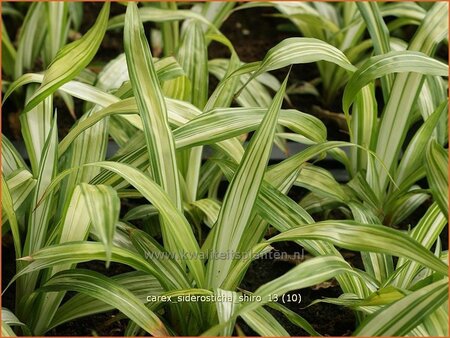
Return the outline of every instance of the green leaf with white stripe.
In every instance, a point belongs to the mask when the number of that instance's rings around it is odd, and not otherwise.
[[[223,252],[237,250],[239,243],[244,232],[253,213],[253,209],[270,155],[272,147],[276,124],[280,108],[282,103],[287,81],[287,77],[274,99],[259,127],[250,142],[238,169],[226,193],[222,207],[217,220],[213,247],[212,248],[213,252]],[[232,259],[222,260],[211,259],[208,264],[208,285],[212,287],[220,287],[226,277],[232,263]]]
[[[418,242],[398,231],[384,226],[372,224],[363,224],[353,221],[346,221],[330,220],[306,225],[286,231],[270,239],[269,243],[277,241],[303,239],[312,239],[329,241],[334,244],[350,250],[384,253],[397,256],[411,259],[429,268],[442,274],[446,275],[449,267]]]
[[[31,255],[21,258],[21,261],[32,262],[16,274],[13,278],[10,284],[20,277],[28,273],[37,271],[51,267],[66,264],[75,264],[95,260],[99,260],[106,261],[106,253],[103,244],[98,242],[80,242],[78,241],[49,246],[37,251]],[[167,278],[167,274],[159,270],[151,260],[147,260],[139,254],[124,248],[113,246],[112,251],[111,261],[127,265],[139,271],[145,272],[155,276],[161,284],[166,284],[172,281]]]
[[[10,175],[14,170],[21,168],[27,168],[25,162],[17,150],[9,140],[3,133],[1,137],[2,139],[2,150],[1,154],[2,166],[2,174],[6,176]]]
[[[120,200],[116,192],[112,187],[103,185],[91,185],[83,183],[81,185],[81,192],[85,202],[92,223],[96,234],[104,244],[107,258],[107,267],[109,266],[109,262],[111,255],[111,249],[117,221],[118,223],[120,208]]]
[[[185,71],[187,77],[190,81],[190,92],[182,96],[190,98],[187,100],[201,110],[205,107],[208,97],[208,54],[206,41],[201,24],[196,20],[188,20],[184,22],[181,43],[177,52],[177,58]],[[188,203],[196,200],[203,147],[197,147],[185,153],[187,162],[183,164],[185,168],[185,177]],[[179,155],[183,158],[183,152]]]
[[[32,170],[34,175],[37,176],[44,149],[45,144],[53,124],[54,113],[53,108],[53,101],[52,97],[48,97],[34,108],[26,114],[20,114],[19,117],[21,125],[21,131],[30,161]]]
[[[15,332],[14,331],[11,327],[12,326],[17,326],[21,328],[24,335],[31,336],[31,333],[27,326],[17,318],[15,314],[11,311],[4,307],[2,307],[1,311],[2,325],[2,329],[1,336],[4,337],[16,336]]]
[[[217,298],[221,300],[215,302],[217,313],[218,318],[221,325],[226,323],[225,327],[221,330],[220,335],[223,336],[232,336],[233,332],[234,325],[234,321],[230,320],[235,311],[239,308],[240,303],[239,302],[240,293],[232,291],[225,290],[218,288],[215,293]]]
[[[425,121],[423,125],[417,131],[409,143],[402,157],[399,165],[397,169],[395,178],[398,186],[405,181],[405,180],[422,166],[426,151],[427,145],[440,119],[448,110],[448,102],[442,102],[436,109]]]
[[[45,3],[32,3],[28,10],[24,20],[20,31],[14,70],[14,77],[17,78],[22,75],[23,70],[32,68],[40,50],[40,48],[45,36],[45,29],[41,29],[39,25],[41,25],[44,19],[45,9]]]
[[[18,169],[12,173],[8,176],[6,180],[9,188],[15,212],[20,216],[27,211],[25,209],[26,207],[26,202],[31,194],[36,184],[36,179],[34,179],[31,173],[26,169]],[[3,214],[2,219],[2,224],[6,218]]]
[[[54,243],[62,243],[86,240],[89,233],[89,229],[90,221],[89,214],[82,196],[80,187],[76,186],[71,193],[70,198],[66,198],[62,207],[61,223],[57,225],[55,239],[50,242]],[[64,291],[45,295],[38,295],[34,305],[37,314],[32,320],[31,326],[35,334],[44,334],[49,328],[50,323],[65,295]],[[74,267],[74,264],[63,264],[44,271],[42,279],[46,280],[59,271],[66,270]]]
[[[376,152],[381,161],[390,171],[395,170],[394,165],[397,161],[400,150],[408,130],[407,126],[411,121],[411,117],[414,105],[422,87],[423,81],[423,76],[415,71],[419,65],[412,63],[414,69],[410,70],[414,73],[401,74],[397,74],[393,83],[390,95],[383,112],[379,127],[379,131],[377,139]],[[431,57],[436,50],[437,46],[448,34],[448,3],[436,2],[427,13],[421,25],[415,34],[408,47],[408,50],[421,52]],[[382,192],[388,185],[388,176],[386,172],[380,170],[380,164],[376,163],[375,167],[379,173],[379,184]],[[438,61],[430,61],[423,64],[424,69],[428,69]],[[449,75],[442,65],[437,67],[442,70],[444,76]]]
[[[152,60],[149,46],[145,36],[138,9],[135,3],[128,3],[125,21],[124,36],[125,50],[130,77],[138,108],[143,122],[152,178],[158,184],[167,192],[179,210],[181,208],[181,200],[173,137],[168,122],[166,103],[164,99]],[[170,237],[165,239],[171,242]]]
[[[11,192],[3,174],[2,175],[2,226],[4,226],[4,221],[9,220],[9,227],[11,231],[13,238],[14,243],[14,247],[16,259],[20,257],[22,253],[22,248],[20,232],[19,226],[14,208],[13,200],[11,196]]]
[[[60,307],[49,328],[51,329],[64,323],[80,318],[113,310],[113,306],[100,300],[85,294],[78,293],[66,302]],[[152,275],[134,271],[110,277],[111,279],[130,291],[144,303],[146,302],[148,296],[157,296],[163,293],[163,290],[157,280]]]
[[[426,248],[431,249],[432,245],[436,242],[447,223],[446,215],[441,212],[437,203],[433,203],[411,232],[410,236]],[[418,273],[421,267],[417,262],[411,261],[404,258],[400,257],[397,263],[397,270],[400,270],[398,275],[394,279],[393,283],[399,287],[404,288],[409,288],[414,278]]]
[[[44,192],[50,184],[57,171],[57,131],[56,116],[55,116],[43,149],[40,162],[36,185],[30,207],[30,216],[28,220],[26,236],[22,254],[27,255],[45,246],[45,244],[48,234],[49,225],[54,197],[51,196],[38,206],[36,206]],[[24,299],[32,292],[37,281],[37,274],[31,274],[18,281],[18,288],[23,291],[19,292],[20,297]],[[19,315],[24,309],[19,307],[18,311]]]
[[[28,112],[40,102],[53,93],[63,84],[73,79],[88,65],[95,55],[99,47],[105,33],[109,14],[110,3],[105,3],[93,27],[80,39],[67,45],[58,52],[55,58],[44,73],[44,78],[43,82],[25,107],[24,112]]]
[[[70,25],[68,7],[69,7],[68,3],[60,2],[47,2],[45,8],[45,18],[47,22],[47,32],[44,43],[43,54],[44,65],[48,65],[55,57],[58,51],[65,45]]]
[[[344,190],[341,186],[334,178],[331,173],[324,169],[310,164],[305,164],[300,170],[300,172],[294,184],[303,187],[320,195],[320,194],[332,197],[340,201],[349,201],[350,197]]]
[[[200,250],[197,242],[194,236],[190,225],[182,213],[178,210],[169,196],[164,192],[160,186],[140,171],[128,165],[115,162],[98,162],[88,165],[95,165],[113,172],[121,176],[132,185],[147,199],[158,209],[161,216],[164,221],[162,225],[166,227],[166,233],[170,233],[175,240],[176,247],[177,251],[188,254],[186,261],[199,287],[203,286],[204,280],[204,267],[202,261],[198,255]]]
[[[276,318],[268,311],[263,307],[258,308],[241,314],[242,319],[257,333],[262,337],[272,337],[276,336],[281,337],[289,336],[289,334]]]
[[[373,43],[374,51],[376,55],[385,54],[391,51],[390,42],[390,33],[383,19],[379,4],[374,2],[356,2],[358,9],[361,13],[370,35]],[[381,82],[384,100],[387,101],[394,78],[392,74],[388,74],[387,76],[381,78]]]
[[[148,309],[135,295],[115,281],[96,272],[82,269],[75,269],[61,272],[55,275],[40,288],[37,292],[70,291],[76,291],[91,296],[115,307],[149,333],[155,336],[168,336],[168,333],[164,325],[155,313]]]
[[[262,120],[267,111],[265,108],[260,108],[252,107],[250,108],[218,108],[205,113],[174,130],[177,146],[183,147],[187,143],[191,146],[197,144],[209,144],[220,141],[246,133],[255,130]],[[324,142],[326,138],[326,129],[322,122],[318,119],[308,114],[303,113],[293,109],[279,111],[278,124],[288,128],[301,135],[315,142]]]
[[[366,319],[357,329],[353,334],[360,336],[404,336],[409,334],[411,330],[418,326],[423,320],[445,302],[448,300],[448,277],[428,285],[410,294],[388,306],[382,308]]]
[[[309,63],[319,61],[327,61],[335,64],[353,73],[356,69],[348,60],[342,51],[323,41],[313,38],[289,38],[284,40],[269,50],[263,60],[259,62],[255,62],[244,65],[234,72],[231,76],[246,74],[252,72],[252,75],[248,82],[259,75],[268,71],[285,67],[292,64],[298,64]]]
[[[448,66],[445,64],[422,53],[414,51],[404,51],[398,52],[394,51],[379,56],[375,56],[366,61],[352,76],[345,88],[343,100],[343,106],[344,112],[348,113],[349,108],[357,94],[363,87],[375,79],[388,74],[396,73],[411,72],[430,75],[441,76],[448,76]]]
[[[356,274],[348,263],[341,258],[330,256],[323,256],[310,259],[296,266],[283,275],[259,287],[253,294],[254,297],[261,297],[261,302],[250,302],[243,304],[235,314],[235,316],[243,314],[256,309],[261,306],[273,300],[275,296],[279,297],[290,291],[306,288],[318,284],[335,277],[340,274],[347,272]]]
[[[427,177],[430,188],[434,198],[438,204],[443,214],[447,215],[448,213],[448,152],[440,145],[435,140],[431,140],[428,145],[426,151],[426,163]]]

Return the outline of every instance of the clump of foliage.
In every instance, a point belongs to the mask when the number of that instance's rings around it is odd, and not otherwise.
[[[94,24],[84,35],[67,44],[81,24],[82,6],[78,3],[53,2],[25,5],[5,4],[3,16],[19,17],[27,10],[17,41],[8,36],[8,27],[2,27],[4,105],[9,99],[21,103],[21,132],[30,163],[26,162],[12,143],[2,134],[2,235],[12,236],[16,260],[15,309],[3,309],[2,335],[42,335],[59,325],[78,318],[116,309],[129,320],[125,335],[232,335],[239,316],[258,334],[274,336],[290,335],[267,308],[278,312],[313,336],[321,335],[299,314],[272,300],[290,291],[304,289],[336,277],[343,294],[339,298],[315,300],[352,308],[357,316],[355,336],[391,335],[448,336],[448,251],[443,249],[439,237],[448,223],[448,140],[447,63],[434,55],[448,33],[448,4],[440,1],[430,6],[394,3],[296,4],[270,3],[297,26],[303,36],[286,39],[270,49],[261,61],[243,64],[230,41],[220,31],[220,26],[233,11],[263,4],[203,3],[179,10],[176,3],[126,3],[126,14],[110,17],[110,3],[105,3]],[[281,83],[270,72],[299,63],[318,63],[325,102],[342,95],[342,110],[348,125],[350,141],[327,141],[327,128],[318,118],[294,109],[282,109],[289,77]],[[271,243],[293,240],[314,256],[254,291],[255,300],[239,301],[247,291],[238,288],[253,259],[272,250]],[[108,31],[123,31],[124,53],[109,61],[98,74],[88,69]],[[72,111],[75,99],[84,101],[82,116],[61,140],[58,136],[58,115],[54,102],[59,96]],[[133,271],[108,277],[96,271],[77,268],[77,264],[95,260],[125,264]],[[318,161],[328,154],[344,164],[350,180],[341,185]],[[268,165],[273,145],[284,150],[288,141],[305,144],[307,148],[274,165]],[[158,23],[151,36],[162,40],[158,57],[153,56],[144,29],[144,22]],[[227,46],[230,58],[208,60],[207,46],[213,41]],[[395,228],[427,201],[425,214],[406,231]],[[344,248],[361,253],[364,269],[352,267],[337,248]],[[169,296],[206,296],[216,301],[174,303],[162,301]],[[390,35],[404,25],[417,25],[416,34],[408,41]],[[309,193],[298,202],[286,195],[294,185],[306,188]],[[145,202],[123,212],[123,201],[137,198]],[[112,156],[106,154],[110,137],[119,148]],[[219,184],[228,181],[224,197],[220,199]],[[45,71],[29,73],[39,60]],[[213,89],[209,82],[209,73],[219,81]],[[212,155],[203,161],[205,146],[211,148]],[[345,219],[332,219],[334,210],[339,210]],[[386,25],[384,16],[397,17]],[[45,29],[36,29],[45,21]],[[76,293],[67,299],[67,291]]]

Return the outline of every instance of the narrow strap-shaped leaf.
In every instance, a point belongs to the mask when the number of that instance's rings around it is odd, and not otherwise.
[[[140,171],[128,165],[115,162],[99,162],[88,165],[95,165],[116,173],[126,179],[132,185],[159,210],[160,214],[163,218],[166,228],[166,232],[171,234],[175,241],[177,252],[179,252],[187,254],[186,261],[196,281],[198,286],[202,286],[204,281],[204,267],[202,261],[199,256],[200,249],[194,236],[190,225],[182,213],[177,209],[169,196],[163,191],[161,187]]]
[[[153,264],[167,276],[167,279],[171,279],[172,283],[170,286],[170,290],[183,288],[188,290],[191,286],[191,282],[189,277],[177,262],[177,258],[170,255],[170,253],[165,250],[150,236],[145,232],[135,229],[130,229],[129,234],[130,238],[134,246],[141,255],[147,259],[152,260]],[[187,304],[182,304],[176,305],[172,308],[180,317],[183,313],[186,314],[191,309],[197,322],[201,323],[203,320],[200,310],[199,304],[195,302],[190,302]],[[181,323],[182,330],[186,330],[186,325]]]
[[[51,210],[54,198],[51,196],[38,206],[36,206],[45,190],[47,189],[57,172],[57,132],[56,115],[53,119],[53,124],[50,130],[43,149],[38,171],[37,181],[30,207],[31,216],[28,220],[28,224],[23,254],[27,255],[43,247],[48,235],[49,222],[51,214]],[[34,273],[21,279],[18,284],[19,288],[26,288],[17,294],[21,297],[26,297],[34,288],[38,275]],[[19,314],[24,310],[19,308]]]
[[[264,219],[275,227],[278,231],[283,232],[297,227],[301,224],[309,224],[314,222],[313,218],[300,206],[280,191],[267,182],[262,182],[261,187],[256,206],[258,214]],[[304,240],[299,238],[296,242],[314,255],[335,255],[340,257],[339,253],[331,244],[324,241]],[[350,274],[345,274],[337,277],[341,287],[348,292],[354,292],[362,297],[367,294],[368,287],[358,278]],[[227,178],[231,179],[233,171],[226,167],[232,167],[228,161],[220,164]],[[228,276],[225,285],[232,285],[236,288],[235,280]],[[280,176],[286,174],[284,171]]]
[[[182,40],[177,55],[177,59],[184,70],[191,83],[191,102],[197,107],[201,109],[205,106],[207,100],[208,90],[208,57],[205,36],[199,22],[195,20],[190,20],[185,23],[183,31]]]
[[[46,247],[36,252],[29,256],[23,257],[20,261],[30,261],[32,262],[16,274],[13,278],[10,283],[11,284],[20,277],[28,273],[63,264],[74,264],[94,260],[101,260],[106,261],[106,253],[103,244],[98,242],[70,242]],[[159,270],[157,266],[150,260],[147,260],[139,254],[133,251],[115,246],[112,246],[112,252],[111,261],[127,265],[139,271],[143,271],[150,274],[154,275],[162,285],[170,285],[172,282],[164,271]]]
[[[407,258],[416,261],[429,268],[445,275],[448,270],[448,266],[419,243],[408,236],[404,236],[400,231],[389,228],[385,226],[370,224],[362,224],[352,221],[337,221],[325,221],[306,225],[290,230],[271,238],[269,242],[276,241],[300,239],[320,239],[329,241],[336,245],[352,250],[357,250],[373,252],[378,252]],[[416,248],[411,251],[411,247]]]
[[[22,114],[19,116],[21,124],[21,128],[22,134],[29,158],[31,163],[31,167],[34,175],[37,176],[41,159],[43,155],[44,147],[46,141],[53,123],[53,117],[54,113],[53,108],[53,97],[47,97],[46,99],[31,110],[26,114]]]
[[[176,20],[171,22],[160,22],[160,30],[161,32],[164,55],[171,55],[175,53],[176,47],[179,45],[180,33],[179,34],[180,29],[179,24]],[[178,6],[176,2],[162,2],[158,4],[161,9],[168,9],[176,12]]]
[[[38,290],[39,292],[54,291],[76,291],[98,299],[117,308],[149,333],[155,336],[168,336],[168,333],[164,325],[155,313],[150,310],[132,293],[113,280],[97,272],[81,269],[74,269],[61,272],[55,275]]]
[[[379,310],[365,320],[357,329],[353,334],[360,336],[402,336],[406,335],[413,329],[422,322],[424,318],[435,310],[448,299],[448,277],[424,287],[414,292],[392,304]]]
[[[208,56],[206,39],[201,24],[195,20],[189,20],[184,23],[183,30],[182,40],[177,53],[177,57],[181,65],[185,71],[187,77],[190,81],[190,92],[188,96],[193,105],[200,109],[204,108],[207,101],[208,91]],[[195,201],[197,192],[203,147],[197,147],[186,153],[188,163],[185,163],[185,177],[188,202]]]
[[[344,90],[343,103],[344,112],[348,112],[350,106],[360,89],[375,79],[387,74],[395,73],[410,72],[440,76],[448,76],[448,66],[443,63],[428,56],[422,53],[414,51],[404,51],[398,52],[394,51],[389,53],[373,57],[368,60],[353,74]]]
[[[2,22],[1,33],[2,55],[1,53],[2,59],[2,69],[4,73],[10,77],[14,77],[14,70],[16,59],[17,54],[13,44],[10,39],[7,31],[3,21]]]
[[[203,16],[193,11],[187,10],[179,10],[167,9],[152,7],[143,7],[139,9],[139,13],[138,13],[141,18],[142,22],[152,21],[153,22],[160,22],[181,21],[187,19],[194,19],[199,21],[214,29],[214,33],[218,30]],[[121,14],[115,17],[110,20],[108,24],[108,29],[112,29],[124,26],[124,22],[126,21],[126,15]]]
[[[448,152],[434,140],[431,140],[426,150],[426,162],[427,178],[434,198],[438,204],[443,214],[448,216]]]
[[[109,266],[109,262],[111,255],[111,250],[116,224],[119,218],[120,206],[120,200],[115,190],[109,186],[101,185],[91,185],[83,183],[81,185],[81,192],[84,200],[97,236],[99,237],[105,246],[105,249],[107,257],[107,266]]]
[[[357,95],[352,110],[351,118],[347,115],[347,122],[349,126],[350,137],[352,142],[369,149],[373,148],[377,125],[377,103],[375,95],[375,86],[370,84],[363,87]],[[354,172],[350,174],[354,175],[361,170],[366,169],[367,165],[367,157],[366,157],[363,149],[357,148],[350,148],[352,168]]]
[[[50,64],[58,52],[66,43],[70,23],[68,9],[68,3],[58,2],[50,2],[46,4],[46,13],[45,17],[48,25],[48,29],[44,43],[43,53],[44,59],[44,64],[46,65]]]
[[[174,136],[177,142],[177,146],[183,147],[185,142],[189,142],[189,144],[204,144],[206,140],[211,140],[211,143],[227,139],[254,130],[259,125],[267,111],[265,108],[250,107],[248,108],[218,108],[202,115],[181,126],[174,131]],[[294,110],[281,110],[277,122],[281,125],[291,129],[295,132],[302,135],[315,142],[323,142],[326,138],[326,129],[322,122],[318,119],[310,115]]]
[[[239,298],[240,294],[236,292],[232,291],[225,290],[218,288],[215,293],[219,300],[215,302],[219,324],[228,323],[221,332],[220,335],[223,336],[231,336],[233,333],[234,323],[233,321],[229,321],[232,316],[236,310],[239,306]]]
[[[20,326],[23,331],[24,335],[31,336],[31,333],[27,326],[17,318],[15,314],[11,311],[4,307],[3,306],[1,310],[2,326],[2,337],[16,336],[15,332],[12,330],[11,326]]]
[[[60,307],[49,328],[50,329],[69,321],[91,315],[113,310],[113,306],[95,298],[84,294],[78,293],[71,298]],[[146,302],[147,296],[157,296],[164,292],[156,278],[148,274],[136,271],[134,271],[110,277],[110,278],[130,291],[143,302]]]
[[[10,227],[14,243],[14,247],[16,259],[22,255],[22,247],[21,240],[20,231],[16,215],[14,208],[13,200],[7,183],[3,174],[2,175],[2,182],[1,186],[2,190],[2,213],[5,213],[10,224]]]
[[[275,91],[279,90],[279,84],[278,80],[272,78],[267,72],[252,81],[248,82],[250,78],[250,74],[243,74],[242,76],[231,78],[234,83],[228,82],[226,87],[219,85],[215,88],[217,92],[226,93],[225,98],[229,95],[233,96],[237,88],[238,83],[241,87],[245,86],[239,96],[235,97],[236,102],[241,106],[246,107],[268,107],[272,101],[272,96],[266,87],[262,83],[263,78],[268,76],[276,85],[271,88]],[[241,63],[236,55],[232,55],[230,59],[214,59],[209,61],[208,66],[209,72],[221,81],[226,80],[229,75],[241,65]],[[231,104],[220,104],[216,107],[226,107]],[[218,99],[227,102],[224,97],[218,97]],[[214,97],[215,93],[209,97]]]
[[[447,223],[447,217],[441,212],[437,202],[432,205],[411,232],[411,237],[421,243],[425,248],[430,249],[443,230]],[[402,257],[400,257],[397,263],[397,270],[400,270],[398,276],[394,279],[393,283],[399,287],[408,288],[413,279],[420,268],[420,265],[416,262],[408,260]]]
[[[390,173],[394,171],[400,151],[408,130],[408,123],[410,123],[414,104],[423,84],[423,74],[416,73],[412,70],[413,73],[402,73],[396,75],[389,98],[385,106],[379,126],[376,149],[376,153]],[[427,13],[423,21],[407,48],[412,51],[418,51],[431,56],[435,51],[438,44],[448,35],[448,22],[447,18],[448,8],[448,4],[443,2],[436,2]],[[379,185],[383,193],[389,182],[387,172],[380,170],[379,162],[375,167],[379,173]],[[449,76],[445,70],[443,76]],[[435,62],[430,61],[430,65]]]
[[[276,297],[280,298],[284,294],[290,291],[304,288],[321,283],[345,272],[356,273],[344,259],[332,256],[322,256],[310,259],[298,265],[283,275],[259,287],[253,294],[254,297],[258,297],[261,300],[257,302],[246,302],[237,310],[229,321],[234,320],[238,316],[258,308],[267,303],[274,301]],[[209,336],[217,335],[220,331],[227,323],[214,326],[202,335]]]
[[[433,114],[429,116],[410,141],[403,155],[397,170],[396,173],[396,182],[398,186],[410,175],[423,165],[423,160],[425,156],[427,145],[440,119],[448,110],[448,102],[446,101],[437,107]]]
[[[80,39],[67,45],[58,52],[55,58],[49,66],[45,73],[43,82],[25,107],[24,112],[29,111],[45,98],[55,92],[57,88],[75,78],[81,70],[85,68],[94,57],[99,47],[105,33],[109,14],[110,3],[106,1],[93,27]]]
[[[236,316],[255,309],[266,303],[273,301],[275,296],[279,297],[288,292],[304,288],[315,285],[332,278],[344,272],[349,272],[354,273],[350,265],[341,258],[330,256],[324,256],[320,257],[315,257],[298,265],[283,275],[259,287],[253,294],[254,297],[260,297],[261,302],[250,302],[246,303],[237,311]]]
[[[163,286],[171,288],[169,289],[180,288],[189,288],[191,285],[189,279],[176,261],[174,257],[156,242],[152,237],[142,230],[136,229],[128,229],[129,237],[137,251],[144,257],[149,260],[162,271],[170,282],[168,283],[163,283]]]
[[[30,5],[22,25],[20,32],[17,50],[17,55],[14,70],[14,77],[17,78],[22,75],[24,68],[29,69],[33,67],[33,62],[35,61],[40,49],[40,46],[45,36],[46,29],[39,26],[44,18],[45,4],[43,3],[35,3]]]
[[[379,4],[375,2],[355,2],[363,18],[373,42],[375,55],[385,54],[391,51],[390,42],[390,33],[384,21],[381,13]],[[381,79],[384,100],[387,101],[392,84],[394,79],[392,74],[389,74]]]
[[[346,201],[350,199],[350,197],[339,184],[334,178],[331,173],[324,169],[317,166],[311,165],[304,165],[300,170],[300,172],[296,180],[295,184],[306,188],[311,191],[314,191],[319,194],[324,194],[330,196],[337,199],[341,201]]]
[[[5,135],[2,134],[2,150],[1,154],[2,164],[2,174],[6,176],[10,175],[14,171],[20,168],[27,168],[25,162],[17,150]]]
[[[285,67],[292,64],[300,64],[321,61],[327,61],[335,64],[353,73],[356,69],[348,60],[346,56],[340,50],[325,42],[314,38],[289,38],[284,40],[269,50],[263,60],[259,62],[255,62],[248,64],[242,66],[229,76],[234,76],[251,73],[253,73],[248,82],[259,75],[268,71]]]
[[[215,27],[220,28],[222,24],[232,12],[232,10],[237,4],[233,2],[205,2],[202,7],[201,12],[202,16],[203,16],[215,26]],[[209,28],[205,25],[203,25],[205,30]]]
[[[79,186],[76,186],[71,193],[70,198],[66,197],[62,212],[61,223],[59,226],[57,237],[55,240],[56,243],[64,243],[76,241],[86,240],[89,233],[90,217]],[[31,318],[32,329],[35,334],[43,334],[48,330],[50,323],[65,295],[64,291],[50,294],[45,296],[39,294],[33,306],[34,306],[37,314]],[[59,271],[66,270],[74,267],[74,264],[64,264],[45,270],[42,279],[46,280]]]
[[[215,234],[213,248],[213,253],[232,252],[237,249],[242,235],[252,214],[253,207],[255,203],[272,147],[276,123],[283,99],[287,81],[286,78],[262,121],[260,126],[252,138],[238,169],[227,191],[215,226],[217,230]],[[223,282],[232,263],[232,259],[218,260],[214,257],[208,262],[208,284],[212,287],[220,287]]]
[[[163,96],[152,60],[150,50],[139,15],[138,9],[135,3],[129,3],[127,7],[127,12],[125,20],[124,36],[125,50],[130,78],[136,98],[136,102],[143,122],[145,136],[147,145],[150,164],[150,168],[153,180],[165,190],[174,202],[178,209],[181,209],[181,200],[173,137],[168,122],[167,110],[165,101]]]
[[[18,169],[10,174],[6,179],[9,188],[10,194],[14,208],[14,211],[21,214],[21,207],[31,194],[36,184],[36,181],[28,170],[24,169]],[[9,217],[2,216],[2,223]]]
[[[268,311],[263,307],[258,308],[241,314],[242,319],[257,333],[262,337],[272,337],[276,336],[281,337],[289,336],[289,334],[280,322]]]

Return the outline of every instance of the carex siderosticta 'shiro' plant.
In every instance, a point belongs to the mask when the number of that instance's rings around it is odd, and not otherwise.
[[[287,321],[315,337],[322,334],[298,312],[277,300],[285,294],[336,279],[341,293],[338,298],[320,298],[307,305],[326,302],[355,311],[354,336],[448,336],[448,251],[441,239],[448,222],[448,136],[447,61],[437,56],[448,35],[448,4],[385,3],[228,3],[119,3],[122,14],[110,14],[111,3],[105,2],[94,23],[84,34],[78,33],[86,4],[65,2],[34,3],[30,4],[3,3],[4,23],[2,33],[3,115],[14,104],[20,111],[20,133],[27,157],[2,133],[2,238],[12,240],[15,274],[2,295],[16,292],[11,307],[2,309],[2,335],[44,335],[61,325],[76,319],[114,310],[127,323],[122,335],[235,335],[241,333],[237,320],[245,322],[257,335],[288,336]],[[230,40],[221,32],[221,25],[237,11],[260,6],[274,7],[303,35],[287,38],[270,48],[262,60],[244,64]],[[324,104],[342,97],[342,113],[347,124],[350,141],[328,141],[326,125],[318,118],[285,105],[289,74],[279,81],[276,70],[305,63],[317,64]],[[294,242],[308,252],[308,259],[250,292],[241,285],[253,261],[272,251],[278,242]],[[123,39],[124,52],[92,68],[105,36],[114,33]],[[338,182],[321,160],[327,156],[341,163],[348,174],[348,182]],[[103,261],[107,270],[112,263],[127,267],[127,271],[111,275],[77,265],[93,261]],[[290,143],[302,144],[301,150],[274,164],[269,163],[274,146],[286,152]],[[57,128],[62,114],[80,115],[68,132],[61,136]],[[210,59],[207,47],[212,44],[226,48],[229,58]],[[351,250],[362,258],[360,269],[345,260],[342,249]],[[307,191],[299,201],[287,195],[297,186]],[[17,37],[10,35],[18,21],[22,23]],[[404,34],[405,26],[414,27],[414,34]]]

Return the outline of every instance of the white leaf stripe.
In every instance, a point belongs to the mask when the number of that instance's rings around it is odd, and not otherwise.
[[[25,113],[34,107],[46,97],[53,93],[58,87],[74,78],[80,71],[86,67],[93,58],[99,47],[105,33],[109,14],[110,2],[104,3],[104,5],[93,27],[80,39],[72,43],[67,45],[60,50],[44,74],[44,79],[42,84],[27,104],[24,110]]]
[[[421,243],[425,248],[430,249],[447,223],[447,220],[445,216],[441,211],[437,203],[433,203],[419,222],[414,228],[411,233],[411,237]],[[400,270],[399,275],[394,280],[395,285],[404,288],[408,288],[419,270],[421,266],[416,262],[407,260],[401,256],[397,263],[397,270]]]
[[[153,63],[149,46],[144,33],[142,24],[139,17],[137,6],[133,3],[129,3],[127,7],[127,12],[125,21],[124,36],[125,50],[130,77],[136,98],[136,102],[143,122],[150,163],[150,169],[154,180],[163,187],[171,197],[177,207],[181,209],[181,201],[177,168],[176,164],[174,143],[168,123],[167,116],[167,110]]]
[[[429,143],[426,152],[426,164],[427,178],[434,198],[438,204],[443,214],[448,216],[448,152],[440,145],[433,138]]]
[[[147,199],[158,209],[164,221],[162,225],[167,227],[167,232],[171,234],[175,240],[178,250],[182,253],[186,253],[190,256],[186,261],[199,287],[203,286],[204,280],[204,266],[198,254],[200,249],[192,231],[191,227],[185,217],[176,207],[168,195],[163,191],[161,187],[140,171],[128,165],[115,162],[98,162],[87,165],[94,165],[111,171],[121,176],[125,179],[132,185]]]
[[[431,313],[448,299],[448,277],[424,287],[412,293],[387,307],[381,309],[366,319],[358,328],[354,334],[360,336],[402,336],[406,335],[419,324],[420,324],[425,317]]]
[[[412,51],[403,51],[399,52],[391,52],[378,56],[372,57],[353,74],[344,90],[343,105],[344,112],[348,112],[350,106],[359,90],[371,81],[384,75],[394,73],[411,72],[439,76],[448,76],[448,66],[441,62],[430,57],[423,53]]]
[[[104,244],[107,258],[107,265],[108,267],[111,254],[112,243],[116,224],[118,222],[120,210],[120,200],[116,192],[112,187],[103,185],[91,185],[83,183],[81,185],[81,193],[84,198],[85,204],[96,232],[99,237]]]
[[[379,125],[378,139],[376,147],[376,151],[378,156],[384,164],[390,171],[395,169],[394,164],[397,159],[402,144],[408,130],[407,126],[415,100],[420,91],[423,81],[423,75],[416,73],[398,74],[395,78],[391,93],[383,112],[381,121]],[[447,36],[448,30],[448,22],[447,18],[448,8],[448,4],[443,2],[437,2],[431,7],[407,49],[414,51],[418,51],[431,56],[439,42]],[[379,170],[379,184],[382,191],[387,187],[388,183],[387,173]],[[377,164],[375,168],[379,169],[381,165]],[[446,71],[444,76],[448,75]]]
[[[197,144],[203,144],[208,138],[212,142],[219,141],[245,133],[255,129],[260,124],[267,109],[253,107],[249,108],[223,108],[215,109],[196,118],[178,128],[173,132],[176,139],[177,147],[183,148],[186,141],[191,146]],[[278,119],[278,123],[310,139],[315,142],[323,142],[326,137],[326,131],[324,126],[321,121],[308,114],[303,113],[296,110],[280,110],[280,114]]]
[[[274,226],[278,231],[283,232],[298,227],[300,220],[302,224],[310,224],[314,222],[313,218],[301,207],[291,199],[286,196],[263,180],[256,205],[258,214],[268,222]],[[295,242],[307,249],[311,253],[318,256],[323,255],[335,255],[340,258],[339,253],[331,244],[324,241],[320,241],[300,239]],[[366,285],[362,283],[361,279],[352,274],[344,274],[337,277],[342,288],[346,292],[351,292],[356,293],[362,297],[368,294],[368,289]],[[221,161],[220,166],[229,180],[233,176],[232,166],[229,162]],[[287,175],[284,171],[282,175]],[[226,282],[230,284],[230,279]]]
[[[287,82],[286,78],[254,136],[253,136],[236,173],[227,191],[215,226],[217,230],[215,234],[213,247],[212,249],[213,253],[218,253],[236,250],[242,235],[252,214],[252,210],[262,181],[265,169],[265,165],[268,161],[272,146],[277,118],[280,110]],[[220,287],[232,263],[231,259],[217,261],[214,256],[208,263],[208,285],[212,287]]]
[[[74,270],[64,271],[57,274],[47,281],[39,291],[71,290],[86,294],[112,305],[126,315],[149,333],[155,336],[168,336],[168,333],[164,325],[154,312],[150,310],[135,296],[129,291],[116,282],[106,277],[99,273],[87,270],[75,269]]]
[[[404,153],[396,172],[396,182],[399,186],[410,175],[420,167],[423,163],[423,159],[426,151],[426,147],[439,120],[448,110],[448,102],[444,102],[436,108],[436,110],[428,117],[423,125],[419,129],[409,143],[407,148]]]
[[[64,323],[88,315],[109,311],[114,309],[114,307],[101,301],[87,295],[79,293],[74,296],[61,306],[50,325],[49,330]],[[144,302],[145,302],[148,295],[160,295],[163,291],[158,281],[153,276],[140,272],[134,272],[124,273],[110,278],[129,290]]]
[[[320,239],[329,241],[336,245],[352,250],[358,250],[383,253],[404,257],[416,261],[433,270],[446,275],[449,267],[414,239],[405,236],[399,231],[381,225],[367,224],[362,224],[352,221],[335,221],[325,221],[302,226],[285,232],[270,239],[270,242],[291,239]],[[416,249],[413,251],[409,250],[412,246]]]

